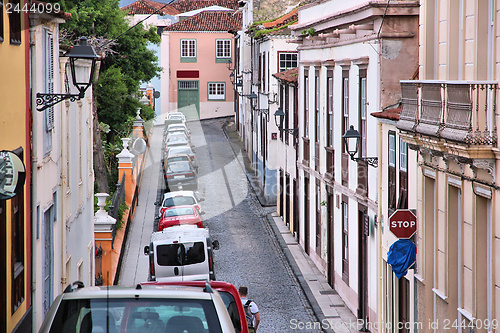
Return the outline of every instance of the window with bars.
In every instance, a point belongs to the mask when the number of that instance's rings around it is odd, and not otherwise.
[[[221,58],[231,58],[231,40],[229,39],[220,39],[216,40],[216,58],[220,59]]]
[[[179,90],[197,90],[198,88],[198,81],[178,81],[179,86]]]
[[[196,50],[196,40],[194,39],[182,39],[181,42],[181,61],[184,60],[190,60],[195,59],[197,55]]]
[[[280,52],[279,55],[279,72],[298,67],[298,54],[294,52],[295,53],[287,52]]]
[[[208,100],[225,100],[225,83],[223,82],[209,82],[208,85]]]
[[[44,93],[54,93],[54,46],[53,33],[47,29],[43,29],[43,60],[44,64],[43,71]],[[44,112],[44,127],[43,138],[44,156],[48,155],[52,149],[52,131],[54,127],[54,105],[42,111]]]

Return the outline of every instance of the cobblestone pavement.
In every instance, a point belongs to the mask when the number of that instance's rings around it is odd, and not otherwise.
[[[293,332],[292,322],[312,322],[317,320],[272,231],[266,216],[275,211],[275,207],[261,207],[246,178],[244,167],[237,158],[222,128],[226,119],[216,119],[190,125],[195,152],[199,165],[199,193],[205,200],[200,204],[205,213],[204,219],[212,238],[219,240],[222,248],[214,253],[215,270],[217,279],[229,282],[236,286],[245,285],[249,287],[249,298],[258,303],[262,321],[258,332]]]

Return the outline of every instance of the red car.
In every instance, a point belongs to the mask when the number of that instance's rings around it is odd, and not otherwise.
[[[209,281],[210,286],[218,291],[225,304],[235,329],[236,333],[248,333],[248,328],[246,324],[246,318],[242,302],[240,300],[239,294],[235,286],[230,283],[221,281]],[[204,287],[207,281],[183,281],[161,282],[151,281],[153,282],[143,282],[142,285],[171,285],[194,286],[199,286]]]
[[[177,225],[186,224],[192,224],[196,225],[200,228],[204,228],[201,216],[202,215],[196,206],[192,205],[183,205],[181,206],[175,206],[166,208],[161,216],[158,227],[158,231],[162,231],[165,227],[166,228]]]

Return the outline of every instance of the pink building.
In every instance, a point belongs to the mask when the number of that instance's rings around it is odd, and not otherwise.
[[[168,103],[162,106],[162,114],[172,111],[181,111],[189,118],[196,119],[230,116],[234,114],[234,101],[235,93],[229,77],[228,61],[234,62],[234,35],[228,31],[241,29],[242,20],[241,13],[234,13],[234,1],[228,1],[228,8],[216,7],[218,9],[201,11],[185,18],[178,22],[164,28],[162,35],[162,56],[168,56],[169,68],[165,69],[164,76],[168,75],[167,89],[162,88],[163,93],[168,93]],[[165,53],[164,47],[169,47]]]

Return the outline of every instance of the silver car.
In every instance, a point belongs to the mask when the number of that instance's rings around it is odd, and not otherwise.
[[[212,332],[216,333],[235,332],[232,322],[222,299],[218,292],[207,283],[204,287],[195,287],[138,285],[134,287],[105,286],[84,288],[79,282],[69,286],[65,291],[56,298],[47,314],[39,332],[43,333],[78,332],[82,333],[99,332],[111,333],[116,332],[135,332],[139,333],[154,332]]]

